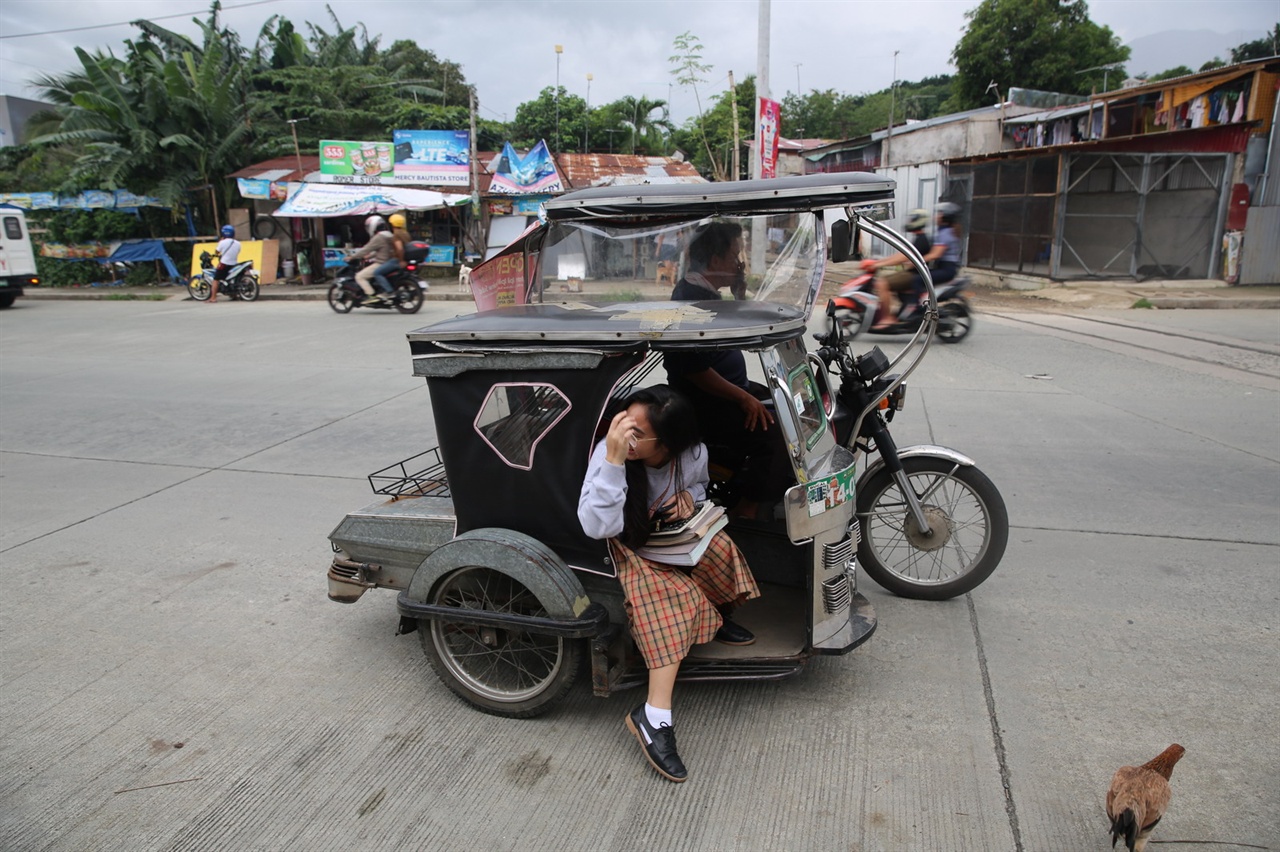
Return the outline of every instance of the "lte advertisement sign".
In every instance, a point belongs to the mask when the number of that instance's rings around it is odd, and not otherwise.
[[[469,158],[470,140],[469,131],[409,130],[395,130],[393,134],[393,176],[396,181],[444,185],[468,186],[470,182],[470,163]]]

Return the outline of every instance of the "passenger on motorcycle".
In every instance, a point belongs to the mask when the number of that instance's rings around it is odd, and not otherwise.
[[[376,231],[366,245],[349,255],[349,260],[356,260],[367,257],[370,261],[356,273],[356,282],[368,297],[374,296],[371,278],[382,292],[378,297],[385,301],[389,298],[392,288],[388,280],[379,274],[381,269],[389,260],[394,261],[395,252],[394,239],[387,221],[379,221],[374,226]]]
[[[406,219],[404,215],[397,213],[390,216],[388,222],[392,230],[394,256],[376,269],[374,273],[376,279],[379,275],[388,282],[394,274],[405,268],[405,249],[411,239],[406,227]]]
[[[241,247],[241,243],[235,239],[235,228],[230,225],[223,225],[220,231],[222,238],[217,244],[215,250],[219,257],[219,262],[215,270],[212,282],[209,303],[216,302],[219,288],[219,282],[224,281],[229,270],[239,262],[238,257]]]
[[[648,668],[648,699],[628,713],[624,725],[635,735],[647,760],[663,777],[676,782],[686,781],[687,771],[677,751],[672,722],[673,688],[680,665],[693,646],[714,640],[731,645],[754,644],[754,634],[726,618],[732,608],[761,594],[742,553],[723,529],[715,533],[702,559],[691,569],[683,570],[642,558],[633,551],[648,541],[656,516],[678,518],[691,516],[697,501],[705,500],[708,481],[707,448],[698,441],[697,424],[690,402],[663,385],[636,390],[610,422],[606,436],[594,448],[581,490],[577,514],[587,536],[608,542],[625,598],[632,636]]]

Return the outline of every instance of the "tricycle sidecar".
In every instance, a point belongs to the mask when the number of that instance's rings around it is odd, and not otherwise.
[[[545,205],[546,220],[471,274],[480,310],[408,333],[414,373],[427,381],[439,446],[369,477],[381,499],[347,516],[329,536],[336,555],[329,571],[330,598],[351,603],[372,587],[397,588],[402,631],[417,629],[426,654],[443,683],[470,703],[495,715],[532,716],[551,708],[570,688],[587,658],[597,696],[643,683],[647,674],[629,636],[623,598],[606,543],[585,537],[577,518],[577,502],[591,450],[610,406],[636,386],[654,382],[665,352],[733,348],[757,354],[794,483],[778,494],[771,520],[734,522],[729,529],[765,593],[734,614],[759,640],[746,648],[711,643],[693,649],[680,667],[681,680],[782,678],[798,672],[813,654],[845,654],[872,636],[876,614],[856,587],[855,452],[837,439],[824,365],[804,348],[809,316],[822,281],[827,238],[821,210],[842,207],[855,220],[860,209],[892,199],[893,183],[870,175],[840,175],[689,187],[600,188],[567,195]],[[553,266],[623,283],[647,275],[655,234],[684,237],[714,217],[761,218],[752,247],[755,299],[739,301],[537,302]],[[901,383],[896,376],[868,404],[875,406]]]

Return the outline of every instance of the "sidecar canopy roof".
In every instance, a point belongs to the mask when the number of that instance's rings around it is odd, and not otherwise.
[[[545,303],[508,307],[453,317],[407,334],[413,354],[444,351],[476,353],[553,348],[577,348],[599,352],[725,348],[748,349],[764,347],[799,336],[806,330],[805,316],[799,308],[772,302],[722,300],[694,302],[625,302],[605,304],[574,302]]]
[[[840,173],[706,184],[650,185],[588,188],[547,201],[543,207],[548,221],[577,221],[649,218],[698,219],[718,215],[748,216],[809,211],[828,208],[854,206],[894,200],[895,181],[870,173]]]

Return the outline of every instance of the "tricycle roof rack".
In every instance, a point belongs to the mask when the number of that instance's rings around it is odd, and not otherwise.
[[[859,173],[820,174],[782,178],[708,184],[653,185],[588,188],[545,202],[544,209],[547,220],[561,221],[643,217],[693,219],[716,215],[753,215],[807,211],[827,208],[853,206],[893,200],[895,181],[873,174]]]

